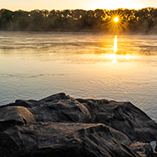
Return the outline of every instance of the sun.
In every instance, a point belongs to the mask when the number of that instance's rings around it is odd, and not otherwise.
[[[117,9],[119,10],[114,11],[109,14],[108,13],[107,21],[105,18],[104,20],[106,23],[106,25],[109,30],[110,31],[114,32],[116,34],[124,30],[125,30],[125,24],[124,26],[125,22],[124,24],[125,21],[123,20],[124,12],[122,9]]]
[[[119,21],[118,17],[115,17],[114,20],[114,22],[118,22]]]

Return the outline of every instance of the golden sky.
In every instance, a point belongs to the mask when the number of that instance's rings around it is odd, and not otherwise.
[[[20,9],[25,10],[42,9],[49,9],[47,10],[57,9],[61,10],[66,9],[85,9],[87,10],[100,8],[101,9],[112,9],[123,8],[136,9],[140,9],[146,7],[153,7],[157,8],[157,0],[0,0],[1,2],[0,9],[4,8],[7,9],[14,10],[18,10]]]

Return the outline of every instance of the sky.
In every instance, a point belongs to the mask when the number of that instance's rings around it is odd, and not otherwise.
[[[139,9],[147,7],[153,7],[157,8],[157,0],[0,0],[0,9],[8,9],[13,11],[16,10],[24,10],[28,11],[36,9],[44,9],[51,10],[55,9],[55,10],[74,9],[83,9],[88,10],[92,9],[93,10],[98,8],[101,9],[113,9],[122,8],[135,9]]]

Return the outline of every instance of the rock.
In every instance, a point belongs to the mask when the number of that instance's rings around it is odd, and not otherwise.
[[[20,106],[9,106],[6,108],[2,108],[0,111],[1,112],[0,117],[0,122],[11,121],[16,121],[18,123],[22,123],[22,124],[34,122],[35,120],[33,115],[27,108]]]
[[[77,99],[78,101],[82,103],[88,108],[90,108],[87,106],[91,106],[91,104],[95,105],[96,106],[89,110],[91,110],[92,114],[91,113],[92,119],[92,123],[103,123],[113,128],[122,132],[128,136],[130,140],[135,141],[148,142],[152,141],[157,138],[157,134],[156,135],[153,133],[157,133],[157,126],[156,123],[143,112],[138,108],[129,102],[120,102],[101,100],[87,100]]]
[[[10,156],[12,153],[12,157],[23,156],[47,156],[52,155],[56,157],[65,156],[63,157],[83,156],[87,157],[96,156],[111,156],[117,156],[113,154],[116,154],[120,156],[133,156],[135,153],[128,147],[131,142],[125,135],[105,125],[101,124],[94,124],[72,123],[66,123],[44,122],[38,123],[32,123],[29,127],[23,126],[17,126],[8,128],[7,130],[0,134],[0,147],[4,149],[0,149],[0,151],[2,156]]]
[[[51,156],[60,157],[114,157],[147,157],[153,156],[153,151],[149,143],[149,142],[157,140],[157,124],[152,120],[143,112],[132,104],[128,102],[121,102],[109,101],[104,99],[100,100],[86,99],[75,99],[62,93],[59,93],[37,101],[33,100],[16,100],[15,103],[9,104],[4,106],[0,106],[0,157],[24,157],[28,156],[35,157],[47,157]]]
[[[156,145],[155,150],[157,153],[157,142],[156,140]]]

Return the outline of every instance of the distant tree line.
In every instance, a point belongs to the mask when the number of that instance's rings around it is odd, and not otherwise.
[[[0,30],[5,30],[18,31],[16,30],[25,31],[80,31],[84,30],[95,31],[114,32],[113,31],[137,33],[137,32],[148,33],[157,33],[157,8],[145,8],[138,10],[131,9],[127,9],[119,8],[121,9],[113,10],[100,9],[92,10],[84,10],[80,9],[74,10],[50,10],[52,11],[44,10],[38,10],[26,11],[20,10],[16,11],[12,11],[5,9],[0,9]],[[119,16],[119,22],[114,23],[113,19],[115,16]]]

